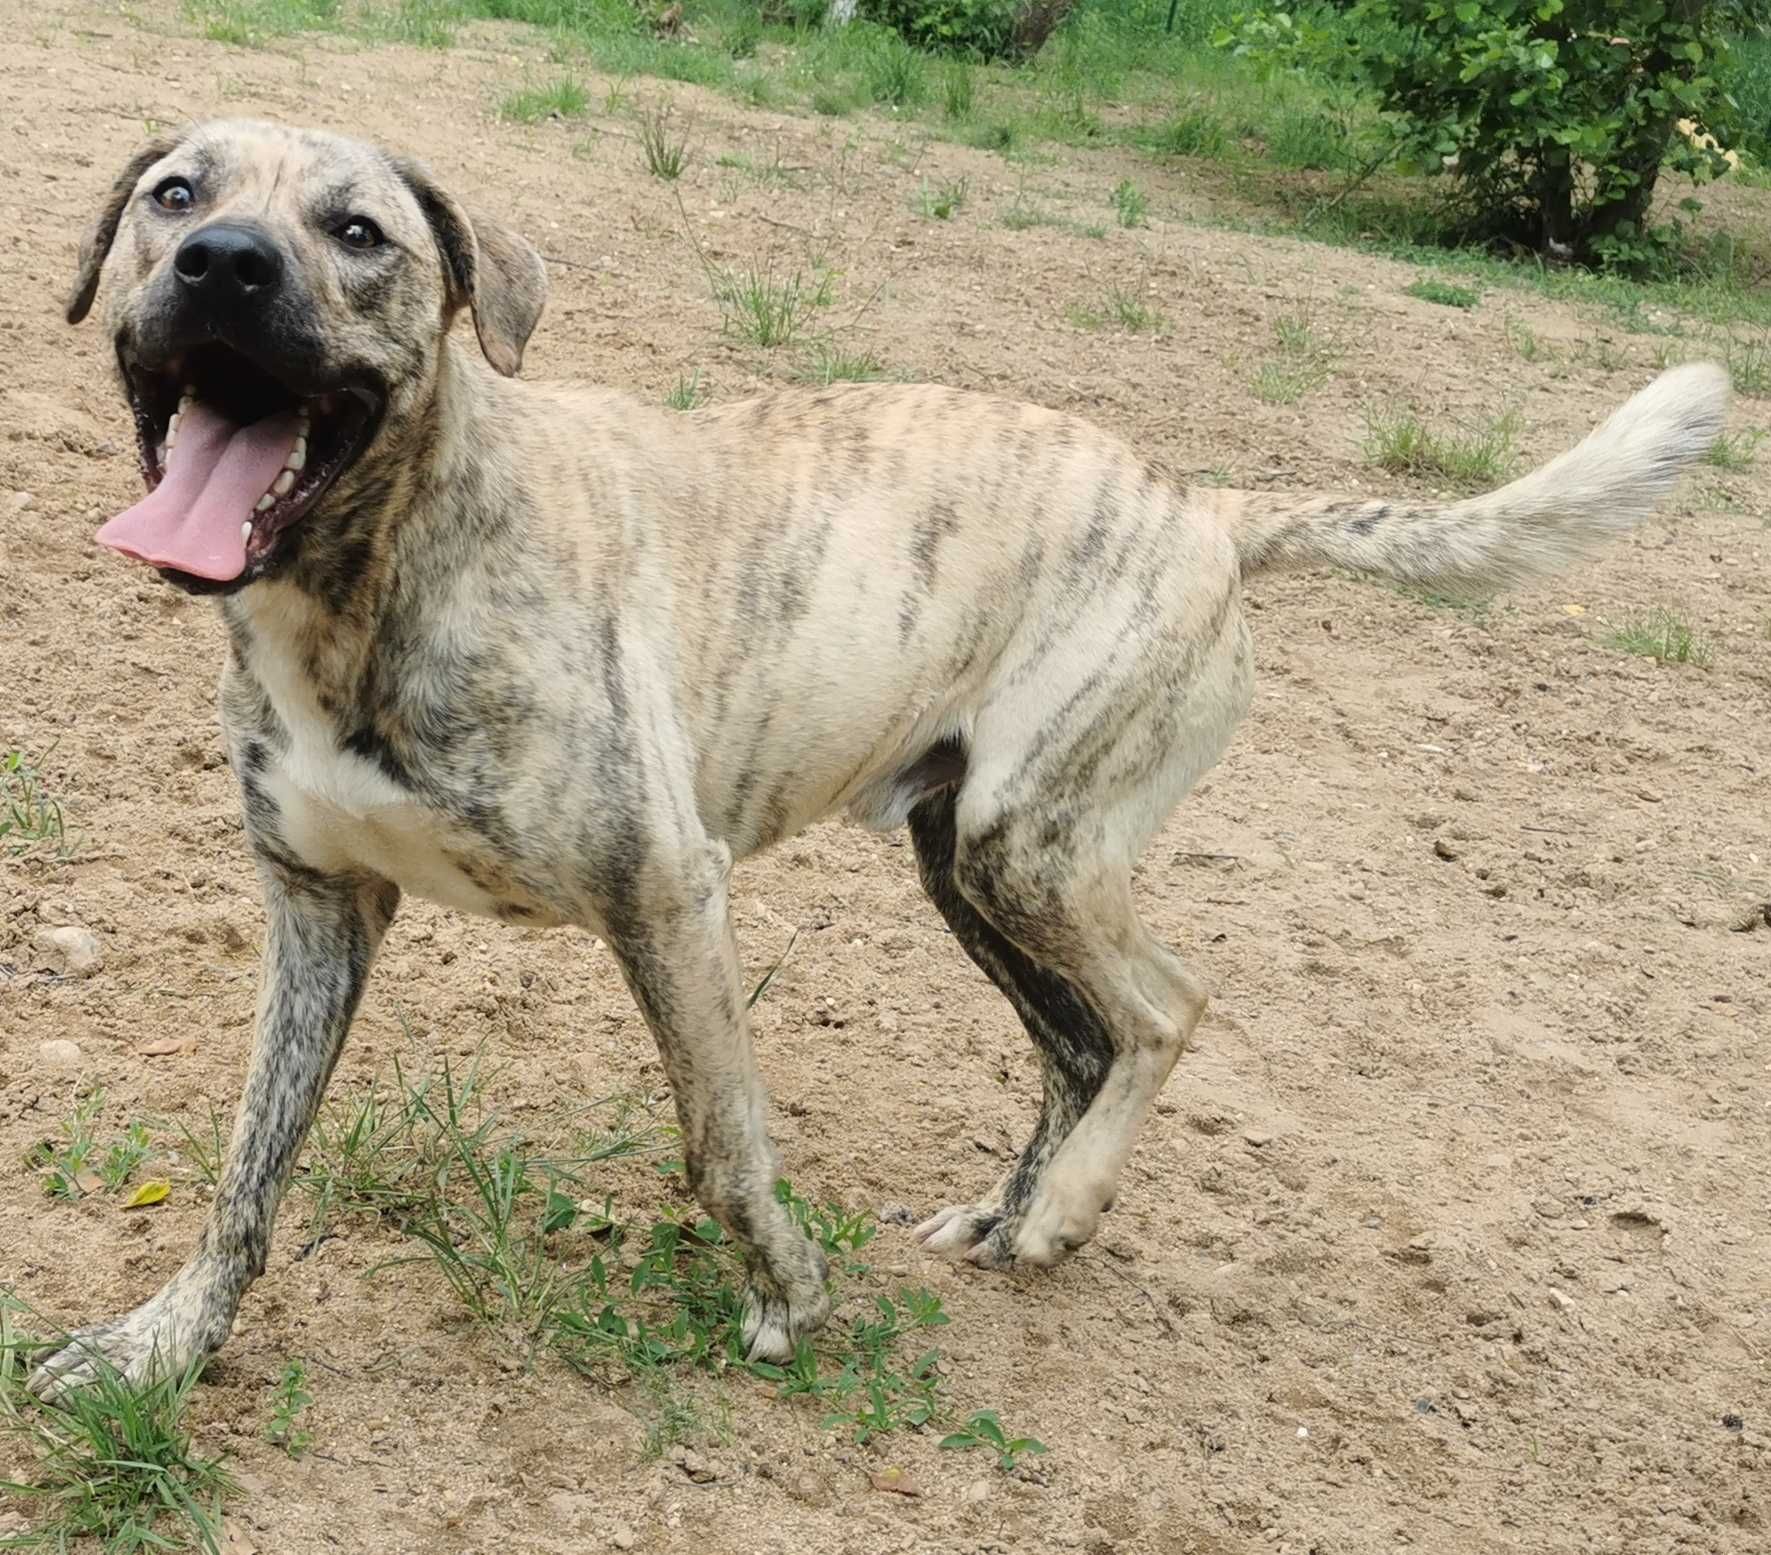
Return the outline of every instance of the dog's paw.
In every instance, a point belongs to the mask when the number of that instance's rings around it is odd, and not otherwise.
[[[1017,1266],[1051,1267],[1062,1261],[1094,1236],[1102,1214],[1110,1202],[1110,1192],[1084,1184],[1067,1191],[1064,1185],[1048,1178],[1022,1212],[1002,1219],[964,1256],[979,1267],[1002,1269]]]
[[[748,1361],[783,1364],[792,1360],[800,1340],[822,1328],[832,1310],[829,1293],[822,1283],[800,1295],[786,1296],[765,1289],[753,1281],[746,1290],[742,1335]]]
[[[947,1206],[914,1228],[913,1237],[930,1251],[954,1260],[967,1259],[987,1239],[1003,1220],[1001,1208],[986,1204]]]
[[[219,1348],[231,1327],[231,1312],[214,1291],[192,1282],[176,1279],[154,1297],[127,1315],[75,1331],[32,1374],[27,1385],[32,1393],[48,1401],[59,1400],[111,1373],[131,1387],[141,1388],[162,1377],[180,1374]]]

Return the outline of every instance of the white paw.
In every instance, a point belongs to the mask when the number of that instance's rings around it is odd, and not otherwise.
[[[197,1281],[181,1273],[153,1298],[125,1316],[70,1333],[64,1345],[37,1368],[27,1383],[31,1392],[51,1402],[99,1380],[102,1371],[109,1370],[126,1383],[139,1388],[161,1377],[179,1374],[218,1349],[231,1329],[233,1312],[222,1286]]]
[[[973,1261],[988,1265],[1011,1263],[1048,1267],[1056,1264],[1094,1237],[1104,1208],[1111,1199],[1111,1188],[1085,1184],[1068,1189],[1050,1173],[1023,1214],[1012,1226],[1007,1224],[971,1254]]]
[[[747,1289],[742,1331],[747,1360],[780,1363],[791,1362],[800,1339],[820,1329],[828,1318],[831,1308],[830,1296],[822,1283],[798,1296],[790,1297],[767,1293],[753,1282]]]

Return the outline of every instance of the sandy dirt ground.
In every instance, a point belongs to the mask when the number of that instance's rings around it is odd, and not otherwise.
[[[938,1292],[953,1409],[991,1408],[1052,1451],[1018,1476],[914,1434],[859,1449],[741,1376],[693,1384],[731,1434],[701,1443],[710,1480],[644,1453],[647,1400],[544,1363],[525,1371],[423,1265],[364,1278],[407,1244],[361,1217],[307,1259],[296,1208],[192,1410],[200,1443],[227,1452],[246,1489],[228,1512],[228,1549],[265,1552],[1008,1552],[1744,1552],[1771,1548],[1771,565],[1771,456],[1743,474],[1704,469],[1656,522],[1581,574],[1472,612],[1332,575],[1262,581],[1251,591],[1261,690],[1230,754],[1151,846],[1140,873],[1141,908],[1214,990],[1199,1046],[1172,1079],[1098,1241],[1056,1273],[997,1276],[949,1268],[886,1225],[836,1321],[906,1280]],[[1269,487],[1407,491],[1360,458],[1365,411],[1406,402],[1441,420],[1519,409],[1529,458],[1556,453],[1652,375],[1659,340],[1521,290],[1461,312],[1403,296],[1408,267],[1342,250],[1233,232],[1209,172],[1084,151],[1026,165],[920,137],[887,117],[803,119],[656,82],[625,88],[694,115],[695,162],[675,189],[645,175],[630,120],[605,111],[601,78],[581,122],[500,123],[499,98],[550,68],[531,34],[471,28],[444,52],[312,37],[252,51],[194,39],[170,4],[101,9],[50,0],[9,26],[0,134],[11,197],[0,258],[0,743],[34,750],[84,845],[77,857],[0,863],[0,1277],[57,1322],[90,1321],[141,1301],[179,1264],[203,1217],[203,1192],[171,1144],[234,1104],[245,1064],[262,921],[212,706],[222,647],[215,614],[91,544],[92,530],[137,490],[129,431],[100,333],[59,322],[78,234],[148,121],[237,112],[349,129],[422,153],[458,192],[505,217],[548,252],[554,298],[525,370],[533,377],[592,376],[656,397],[692,370],[723,400],[790,376],[796,359],[727,339],[689,230],[711,263],[837,270],[822,328],[905,376],[1009,392],[1102,419],[1186,477]],[[1032,1121],[1038,1073],[1014,1018],[922,900],[905,841],[825,825],[741,869],[734,896],[742,944],[759,972],[802,930],[755,1021],[781,1151],[798,1187],[820,1198],[928,1211],[985,1187]],[[541,1135],[608,1094],[663,1095],[657,1060],[606,953],[577,932],[523,932],[411,904],[392,933],[334,1089],[362,1088],[395,1057],[489,1055],[498,1104]],[[174,1193],[152,1212],[47,1200],[23,1157],[96,1086],[107,1126],[147,1117]],[[1278,315],[1304,308],[1339,347],[1334,378],[1294,407],[1263,405],[1249,387]],[[1682,611],[1714,648],[1709,669],[1625,657],[1606,638],[1618,620],[1663,604]],[[289,1356],[309,1358],[315,1450],[296,1462],[264,1440],[272,1384]],[[36,932],[73,922],[102,938],[103,969],[63,980],[32,970]],[[1083,328],[1066,315],[1116,287],[1140,293],[1170,321],[1157,336]],[[921,180],[965,177],[970,200],[950,223],[912,209]],[[1131,175],[1152,198],[1147,228],[1117,228],[1107,193]],[[1000,224],[1017,199],[1107,233]],[[1507,344],[1509,316],[1554,348],[1528,363]],[[920,1497],[874,1491],[869,1470],[906,1467]],[[786,170],[774,184],[716,162],[727,153]],[[1771,429],[1771,401],[1741,400],[1735,423]],[[162,1036],[194,1038],[194,1052],[143,1055]],[[39,1043],[67,1039],[78,1061],[51,1063]]]

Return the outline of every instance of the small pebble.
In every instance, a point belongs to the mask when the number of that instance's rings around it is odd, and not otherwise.
[[[978,1480],[968,1485],[962,1493],[962,1501],[968,1504],[980,1504],[990,1496],[991,1488],[990,1483],[985,1480]]]
[[[91,977],[103,967],[103,953],[100,941],[92,932],[77,925],[68,925],[60,927],[39,929],[33,938],[34,968],[60,976]]]
[[[636,1542],[636,1537],[631,1527],[625,1524],[618,1524],[610,1535],[610,1542],[613,1548],[620,1551],[632,1550]]]
[[[76,1067],[81,1063],[82,1051],[77,1042],[66,1039],[52,1039],[40,1042],[38,1049],[41,1062],[53,1067]]]

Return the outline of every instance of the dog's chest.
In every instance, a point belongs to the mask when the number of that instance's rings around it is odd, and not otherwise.
[[[258,782],[278,813],[276,823],[283,845],[308,867],[327,873],[368,871],[394,882],[404,891],[455,909],[527,924],[559,924],[565,917],[513,882],[510,864],[454,815],[417,797],[412,789],[390,777],[375,761],[342,746],[335,725],[323,715],[309,687],[293,678],[254,665],[286,737],[272,748]]]
[[[489,916],[500,915],[500,901],[488,887],[492,872],[476,858],[477,848],[447,818],[413,800],[366,759],[304,738],[296,728],[287,754],[271,759],[262,784],[277,808],[279,828],[287,847],[307,866],[327,873],[366,870],[396,882],[402,890],[457,909]]]

